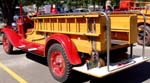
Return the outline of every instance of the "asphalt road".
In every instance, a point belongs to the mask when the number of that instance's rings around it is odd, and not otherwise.
[[[0,83],[59,83],[55,80],[54,80],[49,71],[45,58],[42,58],[38,56],[23,52],[19,50],[16,50],[14,54],[10,55],[6,54],[3,50],[3,48],[1,44],[0,46]],[[150,83],[150,60],[144,63],[128,69],[114,74],[100,79],[85,75],[78,72],[76,72],[77,78],[80,78],[81,83],[119,83]],[[134,55],[141,55],[141,46],[136,46],[138,45],[134,46]],[[150,47],[146,47],[146,56],[150,56]],[[82,81],[81,79],[82,77]]]

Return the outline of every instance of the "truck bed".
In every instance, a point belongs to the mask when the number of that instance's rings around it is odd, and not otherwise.
[[[33,32],[27,33],[26,40],[31,41],[42,44],[47,40],[45,39],[40,39],[35,41],[34,39],[36,39],[40,38],[46,34],[47,35],[56,34],[64,34],[69,36],[70,38],[74,43],[76,47],[79,52],[90,53],[91,53],[92,49],[92,42],[95,42],[97,51],[102,52],[106,51],[106,28],[106,21],[105,16],[99,13],[86,13],[84,14],[76,14],[78,15],[73,14],[65,15],[43,16],[33,17],[32,19],[34,22],[34,28]],[[113,14],[111,15],[110,16],[110,26],[111,30],[110,34],[111,38],[110,41],[113,41],[110,43],[110,47],[115,48],[119,48],[121,44],[126,46],[128,45],[136,42],[137,32],[136,27],[135,29],[137,22],[134,20],[138,17],[134,14]],[[116,42],[117,41],[121,41],[119,42],[121,43]],[[120,42],[124,42],[125,43],[122,43]],[[115,41],[115,45],[114,42],[114,40]],[[114,47],[113,47],[114,45],[116,46]],[[94,41],[93,39],[94,37]]]

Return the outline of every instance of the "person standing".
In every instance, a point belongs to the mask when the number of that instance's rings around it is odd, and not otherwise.
[[[105,6],[105,7],[110,6],[111,6],[112,1],[111,0],[107,0]]]
[[[48,4],[44,6],[44,13],[46,14],[50,14],[51,8],[52,7]]]
[[[111,0],[107,0],[105,6],[105,12],[107,12],[108,13],[112,11],[112,7],[111,2],[112,4]]]
[[[57,14],[58,12],[58,11],[55,4],[53,4],[51,13],[53,14]]]

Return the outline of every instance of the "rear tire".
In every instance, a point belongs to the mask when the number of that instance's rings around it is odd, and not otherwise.
[[[11,54],[13,51],[13,47],[9,40],[5,34],[4,33],[2,39],[3,47],[4,51],[8,54]]]
[[[144,25],[140,25],[138,28],[139,28],[138,32],[138,36],[137,41],[139,45],[143,45],[144,43],[143,42],[144,34],[143,36],[144,30],[143,31]],[[145,38],[145,45],[148,46],[150,45],[150,27],[146,25],[145,29],[146,33]]]
[[[47,58],[49,69],[52,75],[57,81],[62,82],[69,82],[72,78],[71,79],[72,75],[72,66],[69,61],[67,57],[66,53],[64,49],[60,44],[56,43],[57,44],[53,44],[49,49],[48,52],[48,56]]]

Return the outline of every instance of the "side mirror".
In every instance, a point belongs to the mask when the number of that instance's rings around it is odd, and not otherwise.
[[[16,20],[20,17],[18,15],[14,15],[13,19],[15,20],[13,21],[18,21]]]
[[[12,27],[16,27],[16,23],[14,21],[11,25]]]
[[[12,25],[12,29],[16,32],[18,32],[17,27],[17,26],[16,22],[12,22],[11,27]]]

